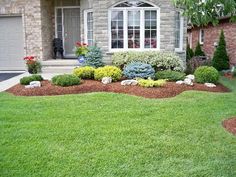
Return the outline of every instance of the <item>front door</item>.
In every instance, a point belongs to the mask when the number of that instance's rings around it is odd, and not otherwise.
[[[75,45],[77,41],[80,41],[80,9],[78,8],[64,8],[63,10],[64,20],[63,25],[64,23],[64,53],[65,57],[75,57],[74,51],[73,50]]]

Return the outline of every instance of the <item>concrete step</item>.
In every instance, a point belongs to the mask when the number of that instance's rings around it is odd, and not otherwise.
[[[53,73],[66,74],[70,74],[72,73],[74,68],[77,67],[78,67],[78,62],[77,60],[73,60],[66,59],[62,60],[51,60],[43,61],[41,62],[42,66],[42,73]]]

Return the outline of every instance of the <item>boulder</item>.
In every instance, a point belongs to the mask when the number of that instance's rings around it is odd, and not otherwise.
[[[207,87],[211,88],[215,88],[217,86],[215,84],[211,83],[205,83],[204,85]]]
[[[112,83],[112,78],[110,77],[105,77],[103,78],[102,79],[102,83],[106,85]]]
[[[187,74],[186,79],[191,79],[189,80],[193,81],[195,80],[195,76],[193,75],[188,75]]]
[[[184,84],[184,81],[180,80],[181,81],[177,81],[176,84],[180,85]]]
[[[138,81],[136,80],[125,80],[121,82],[121,85],[124,86],[130,86],[130,85],[134,86],[138,84]]]
[[[187,78],[184,80],[184,84],[188,85],[189,86],[193,86],[193,81],[191,79]]]
[[[24,87],[28,89],[29,89],[41,87],[41,82],[39,81],[33,81],[29,83],[31,84],[26,86]]]

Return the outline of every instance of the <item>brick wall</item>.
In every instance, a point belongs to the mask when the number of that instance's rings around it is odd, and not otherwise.
[[[230,23],[229,20],[222,20],[218,26],[214,26],[210,25],[206,27],[201,28],[196,27],[191,30],[192,34],[192,47],[195,49],[197,43],[199,39],[199,37],[200,29],[203,29],[205,34],[204,43],[202,47],[202,48],[206,54],[212,58],[214,54],[215,48],[214,43],[217,43],[219,40],[220,33],[222,29],[224,30],[227,47],[227,51],[230,58],[230,61],[231,65],[236,65],[236,23]]]

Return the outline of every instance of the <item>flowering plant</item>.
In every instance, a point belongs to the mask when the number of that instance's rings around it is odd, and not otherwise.
[[[27,56],[23,59],[27,62],[26,63],[28,70],[28,72],[31,74],[36,74],[40,72],[41,70],[41,66],[40,62],[38,62],[34,56]]]
[[[77,42],[75,48],[75,52],[76,56],[79,56],[77,57],[81,56],[85,56],[88,52],[89,50],[88,49],[88,45],[85,43]]]

